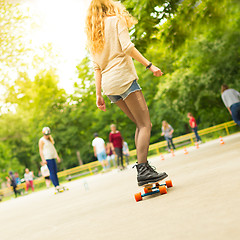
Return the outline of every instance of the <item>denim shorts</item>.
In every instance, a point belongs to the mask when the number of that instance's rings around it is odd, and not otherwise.
[[[122,99],[125,100],[128,96],[131,93],[136,91],[141,90],[141,88],[137,82],[137,80],[134,80],[132,83],[132,84],[128,90],[122,94],[118,95],[107,95],[107,96],[111,101],[111,103],[115,103],[120,100]]]
[[[106,157],[106,152],[104,151],[102,152],[97,154],[97,158],[99,162],[100,160],[100,162],[106,160],[107,156]]]

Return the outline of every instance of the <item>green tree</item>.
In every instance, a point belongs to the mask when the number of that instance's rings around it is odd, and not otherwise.
[[[145,52],[148,46],[152,43],[156,41],[156,35],[158,32],[158,26],[165,21],[171,18],[176,11],[180,0],[140,0],[142,1],[136,0],[120,0],[126,7],[129,12],[138,20],[138,24],[134,28],[132,32],[132,39],[136,46],[141,52]]]
[[[239,89],[239,53],[240,49],[239,40],[239,5],[232,1],[232,5],[225,1],[221,1],[223,5],[214,6],[214,12],[217,14],[212,21],[207,20],[206,22],[202,21],[200,25],[195,24],[193,33],[182,39],[181,45],[177,48],[173,47],[169,48],[169,44],[161,41],[161,48],[156,44],[154,49],[158,49],[155,54],[163,57],[168,55],[172,57],[172,63],[170,69],[166,64],[162,63],[166,73],[159,85],[159,91],[156,98],[156,108],[162,105],[168,107],[164,111],[166,115],[159,112],[157,115],[162,119],[172,115],[173,112],[179,119],[173,118],[172,120],[178,128],[184,130],[184,127],[180,127],[179,124],[183,125],[183,121],[187,122],[186,113],[189,111],[193,112],[196,116],[201,118],[201,127],[206,127],[226,121],[231,120],[231,117],[226,110],[222,102],[220,95],[220,88],[221,84],[226,83],[234,88]],[[183,25],[187,25],[182,18],[177,15],[174,19]],[[202,8],[207,1],[198,6]],[[195,20],[199,23],[201,18]],[[199,11],[197,7],[193,10]],[[220,20],[217,16],[221,16]],[[163,26],[164,30],[167,27]]]
[[[51,71],[41,72],[35,77],[34,81],[31,81],[26,74],[21,73],[13,86],[10,87],[7,95],[5,101],[11,104],[15,107],[15,113],[10,112],[2,115],[0,119],[1,125],[0,137],[6,144],[10,144],[13,156],[18,159],[20,163],[27,167],[36,169],[39,165],[40,160],[38,150],[38,141],[41,136],[41,131],[44,126],[49,126],[54,129],[55,123],[55,119],[63,110],[66,103],[66,94],[64,90],[58,88],[58,78],[54,70]]]

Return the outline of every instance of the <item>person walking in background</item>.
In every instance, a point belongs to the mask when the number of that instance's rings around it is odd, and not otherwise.
[[[21,178],[20,180],[19,173],[17,172],[15,172],[14,175],[16,182],[17,185],[21,184]]]
[[[136,60],[146,67],[146,69],[152,71],[155,76],[159,77],[163,74],[160,69],[155,66],[143,56],[134,46],[130,39],[128,29],[138,22],[129,13],[121,3],[111,0],[92,0],[89,6],[86,19],[86,30],[88,43],[88,47],[92,56],[95,74],[96,94],[96,105],[101,111],[106,111],[106,108],[101,89],[103,89],[103,93],[125,113],[131,121],[136,124],[135,138],[135,142],[137,153],[137,164],[135,165],[138,173],[137,180],[139,186],[149,183],[161,180],[167,177],[167,173],[158,173],[150,166],[147,160],[151,131],[151,122],[148,108],[140,87],[137,82],[138,78],[132,58]],[[119,133],[118,140],[113,137],[115,133],[111,133],[110,142],[118,141],[117,151],[115,147],[118,158],[122,159],[122,146]],[[122,168],[123,164],[121,160]]]
[[[45,127],[42,129],[43,137],[40,138],[39,143],[39,151],[42,162],[41,164],[43,165],[47,164],[48,168],[50,172],[50,178],[52,182],[55,187],[56,193],[60,189],[58,176],[57,175],[57,167],[56,160],[57,160],[59,164],[61,161],[54,146],[55,143],[51,135],[51,131],[49,127]]]
[[[34,188],[33,179],[34,176],[32,171],[29,171],[28,167],[27,169],[26,167],[24,177],[26,185],[26,192],[24,193],[28,193],[29,186],[31,186],[32,192],[34,192]]]
[[[187,116],[188,116],[189,120],[190,128],[191,126],[192,130],[195,134],[197,142],[200,143],[202,142],[200,136],[198,134],[198,130],[196,121],[192,114],[192,113],[189,112]]]
[[[174,144],[173,143],[172,139],[172,135],[174,131],[174,130],[170,124],[166,121],[162,121],[162,131],[161,136],[164,136],[167,142],[168,146],[168,150],[170,153],[171,147],[171,145],[173,149],[176,149]]]
[[[110,167],[111,165],[111,160],[113,163],[114,168],[116,165],[115,159],[115,155],[114,152],[115,154],[114,148],[110,142],[107,142],[106,147],[107,160]]]
[[[129,165],[129,159],[130,153],[129,155],[129,150],[127,142],[124,141],[123,144],[123,154],[125,157],[126,164]]]
[[[9,172],[9,177],[6,177],[6,178],[8,182],[9,187],[12,187],[13,190],[15,195],[15,198],[17,198],[17,194],[21,195],[20,194],[20,193],[17,189],[17,183],[14,175],[12,171]]]
[[[41,161],[41,165],[42,165],[40,169],[41,173],[41,175],[45,178],[45,182],[48,189],[49,188],[51,183],[50,176],[50,172],[47,166],[47,164],[43,164]]]
[[[19,173],[17,172],[15,172],[14,175],[17,186],[17,188],[19,184],[20,185],[21,184],[21,180],[19,176]],[[19,194],[23,195],[24,189],[23,190],[22,188],[18,190]]]
[[[232,118],[237,125],[240,126],[240,93],[234,89],[229,89],[228,85],[224,84],[221,87],[221,96],[223,101],[225,105],[232,117]]]
[[[102,166],[104,171],[105,171],[107,167],[108,169],[108,161],[106,160],[107,158],[106,154],[105,143],[103,139],[98,136],[98,133],[94,133],[94,138],[92,142],[93,150],[94,148],[94,154],[97,158],[99,162],[100,162]]]
[[[110,129],[111,127],[111,131],[109,135],[109,141],[111,144],[112,148],[114,148],[114,150],[117,156],[117,164],[120,170],[124,169],[123,158],[123,139],[120,132],[116,129],[116,125],[115,124],[111,124]]]

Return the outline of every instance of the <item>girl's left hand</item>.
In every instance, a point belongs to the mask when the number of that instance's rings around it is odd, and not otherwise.
[[[153,65],[148,69],[151,71],[152,71],[154,76],[159,77],[163,75],[163,74],[159,68]]]
[[[104,111],[106,111],[105,101],[104,100],[102,96],[97,96],[96,103],[97,107],[101,110]]]

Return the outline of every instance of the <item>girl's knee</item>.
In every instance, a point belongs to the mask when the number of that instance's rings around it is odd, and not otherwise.
[[[152,126],[151,128],[151,124],[146,124],[142,125],[138,127],[139,131],[144,130],[150,132],[151,132]]]

